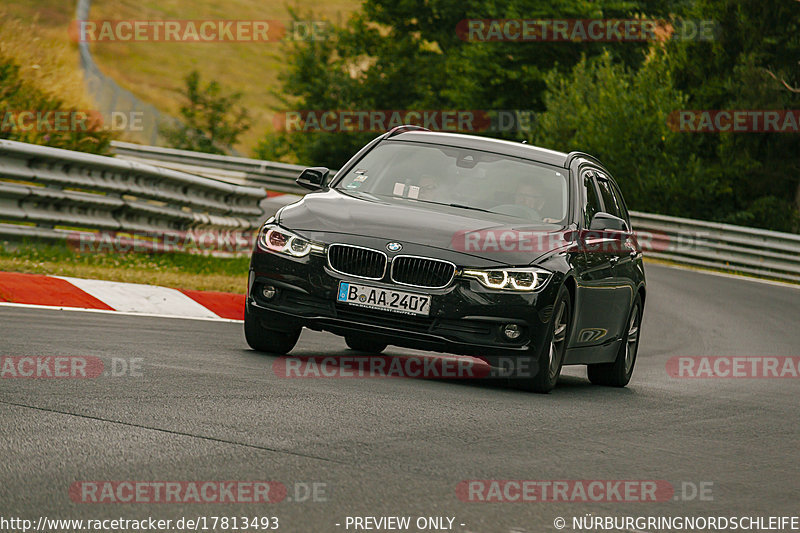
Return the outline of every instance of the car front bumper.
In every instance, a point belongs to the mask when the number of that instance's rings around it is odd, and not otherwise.
[[[402,286],[386,280],[378,281],[362,279],[341,274],[330,269],[324,253],[312,253],[302,259],[256,249],[251,260],[247,299],[248,313],[260,319],[262,327],[278,331],[291,331],[302,327],[344,335],[365,335],[380,342],[411,348],[479,357],[491,363],[499,356],[539,356],[546,339],[552,307],[558,290],[558,279],[550,279],[543,289],[530,293],[491,290],[484,287],[476,280],[457,277],[443,290]],[[431,297],[430,316],[418,316],[355,306],[336,301],[340,281],[427,295]],[[503,333],[505,326],[512,323],[519,325],[523,333],[516,339],[507,339]],[[267,285],[277,288],[275,296],[267,300],[261,292]]]

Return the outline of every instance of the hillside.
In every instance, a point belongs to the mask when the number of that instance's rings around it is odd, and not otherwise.
[[[237,149],[247,155],[271,125],[273,110],[278,101],[270,92],[279,89],[278,76],[283,60],[280,44],[271,42],[213,43],[152,42],[96,42],[90,47],[100,69],[143,100],[156,106],[161,111],[177,116],[181,103],[179,92],[184,76],[194,69],[199,71],[203,81],[217,80],[227,91],[239,91],[253,119],[253,126],[241,139]],[[289,22],[289,7],[303,16],[315,20],[343,20],[359,5],[358,0],[330,0],[320,3],[309,0],[295,0],[291,3],[248,0],[227,0],[223,3],[211,0],[94,0],[89,19],[96,20],[276,20]],[[64,72],[59,76],[72,92],[80,93],[80,88],[75,86],[75,74],[79,75],[77,48],[70,40],[68,32],[69,24],[74,17],[75,2],[64,0],[28,0],[1,8],[26,29],[31,22],[37,21],[36,31],[15,31],[3,36],[4,46],[59,48],[62,66],[75,72]]]
[[[66,105],[85,109],[91,107],[91,101],[86,93],[80,68],[77,47],[70,43],[65,29],[73,17],[73,10],[60,0],[30,0],[26,3],[13,3],[0,6],[0,52],[3,56],[13,59],[20,67],[20,74],[22,78],[32,83],[40,89],[64,101]]]

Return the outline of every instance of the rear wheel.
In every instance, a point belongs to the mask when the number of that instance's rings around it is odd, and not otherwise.
[[[297,342],[301,332],[301,328],[288,332],[276,331],[263,327],[259,318],[248,311],[247,304],[245,308],[244,327],[244,332],[247,343],[251,348],[257,351],[280,355],[284,355],[293,349]]]
[[[345,338],[345,342],[350,349],[361,352],[372,353],[380,353],[386,349],[387,344],[360,336],[348,335]]]
[[[571,303],[569,293],[566,287],[562,286],[559,291],[554,307],[549,332],[549,341],[544,347],[543,351],[540,355],[537,373],[529,383],[528,389],[534,392],[543,393],[548,393],[555,387],[563,365],[567,344],[569,337],[572,314]]]
[[[612,363],[588,365],[587,370],[588,377],[592,384],[619,387],[625,387],[629,382],[633,372],[638,350],[639,338],[641,326],[642,312],[641,297],[637,295],[628,320],[626,333],[617,355],[616,360]]]

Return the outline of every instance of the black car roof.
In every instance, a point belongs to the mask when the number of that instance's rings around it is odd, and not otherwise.
[[[522,143],[476,136],[450,133],[422,131],[409,131],[393,135],[390,140],[433,143],[499,153],[532,160],[560,167],[566,167],[569,156],[565,153]]]

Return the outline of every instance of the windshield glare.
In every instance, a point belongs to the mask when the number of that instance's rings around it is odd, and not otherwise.
[[[366,155],[338,184],[336,189],[368,193],[380,197],[390,197],[411,202],[425,202],[474,208],[533,222],[558,223],[563,221],[567,212],[567,183],[564,173],[547,166],[522,159],[464,148],[394,141],[381,144]]]

